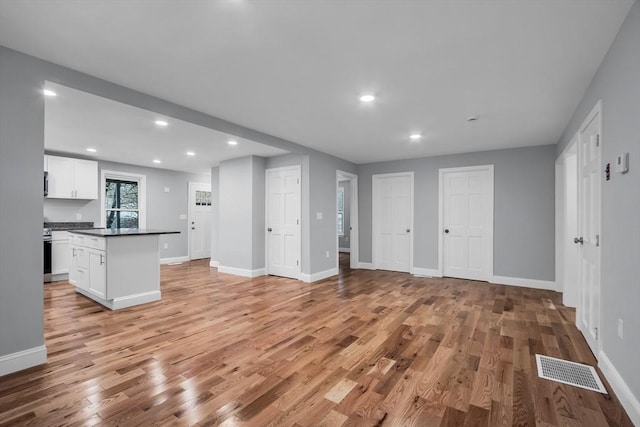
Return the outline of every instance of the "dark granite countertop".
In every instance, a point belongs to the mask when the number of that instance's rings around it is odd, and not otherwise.
[[[181,233],[178,231],[158,230],[152,229],[124,228],[119,229],[91,229],[69,230],[70,233],[86,235],[96,237],[111,237],[153,235],[168,234],[179,234]]]
[[[50,229],[53,231],[66,231],[78,229],[90,229],[94,228],[94,222],[44,222],[43,227]]]

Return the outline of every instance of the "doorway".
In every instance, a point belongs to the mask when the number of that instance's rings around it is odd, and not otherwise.
[[[556,230],[556,275],[558,287],[557,291],[562,292],[564,306],[577,307],[579,296],[578,267],[578,245],[573,241],[578,235],[578,154],[578,134],[576,133],[561,156],[556,165],[556,180],[557,190],[556,201],[557,205]]]
[[[301,270],[300,263],[301,246],[300,231],[301,194],[300,185],[300,166],[266,169],[266,234],[265,238],[266,246],[266,274],[299,279]]]
[[[337,170],[336,174],[337,214],[337,220],[338,228],[337,232],[336,251],[338,255],[336,261],[338,269],[340,262],[340,253],[346,253],[348,248],[349,258],[349,268],[354,269],[359,268],[359,237],[358,214],[358,179],[357,175]],[[342,193],[342,207],[340,204],[341,185],[344,190]],[[342,214],[342,219],[339,215]]]
[[[414,176],[413,172],[397,173],[373,175],[373,249],[372,253],[374,269],[413,273],[413,200]]]
[[[212,200],[210,183],[201,183],[189,182],[189,200],[188,219],[189,257],[190,260],[201,259],[210,257],[211,240],[211,210]]]
[[[494,195],[494,169],[492,164],[479,166],[441,169],[439,171],[440,194],[439,201],[440,234],[439,243],[439,270],[443,276],[485,281],[489,281],[493,276],[493,233],[494,211],[493,205]]]

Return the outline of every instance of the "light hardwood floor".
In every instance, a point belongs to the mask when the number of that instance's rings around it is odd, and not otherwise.
[[[535,352],[591,364],[595,361],[574,325],[574,311],[561,305],[559,293],[452,279],[413,278],[409,274],[348,269],[348,259],[342,255],[340,276],[312,284],[272,277],[249,279],[217,273],[206,260],[162,267],[162,301],[119,311],[110,311],[75,293],[66,281],[45,286],[45,339],[49,354],[48,364],[0,378],[0,425],[200,425],[402,426],[632,426],[616,398],[536,378]]]

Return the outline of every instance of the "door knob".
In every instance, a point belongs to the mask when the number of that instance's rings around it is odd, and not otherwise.
[[[579,244],[578,243],[582,245],[584,242],[583,237],[577,238],[577,237],[573,239],[575,240],[573,240],[575,244]]]
[[[449,232],[449,229],[445,229],[444,232],[446,234],[450,233]]]
[[[192,230],[195,230],[195,227],[191,227]]]
[[[410,231],[410,229],[406,229],[406,232],[409,233]]]
[[[268,232],[272,232],[272,228],[270,226],[267,230]]]

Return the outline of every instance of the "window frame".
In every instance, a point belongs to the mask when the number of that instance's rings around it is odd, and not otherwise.
[[[106,229],[106,212],[107,210],[105,206],[106,192],[106,183],[107,179],[138,182],[138,228],[146,228],[146,177],[145,175],[126,172],[102,170],[100,183],[101,187],[99,200],[100,204],[101,218],[101,227]]]

